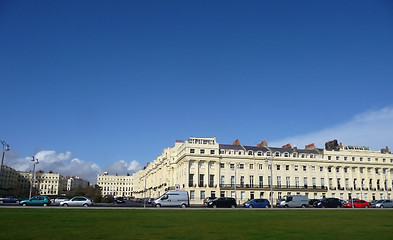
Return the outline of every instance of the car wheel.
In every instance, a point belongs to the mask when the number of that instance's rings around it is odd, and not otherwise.
[[[16,202],[18,205],[20,201],[16,201]]]
[[[236,208],[236,206],[235,205],[231,205],[231,208]]]
[[[325,208],[324,204],[322,207],[323,208]]]
[[[156,208],[160,208],[161,206],[161,204],[157,204],[156,207]]]
[[[352,208],[355,208],[354,204],[353,206],[352,204]]]
[[[340,204],[339,206],[338,204],[337,208],[341,208]]]
[[[368,208],[370,206],[366,205],[365,208]]]
[[[217,206],[215,205],[213,205],[213,208],[217,208]]]
[[[253,208],[253,205],[249,205],[249,208]]]
[[[302,208],[306,208],[306,206],[304,204],[300,207]]]
[[[381,204],[380,208],[384,208],[383,204],[382,206]]]
[[[24,206],[24,207],[28,205],[25,203],[23,203],[22,206]]]
[[[65,207],[68,207],[68,204],[64,204],[61,206]]]
[[[3,200],[1,200],[0,203],[3,203]]]
[[[269,205],[265,205],[265,208],[270,208],[270,206]]]
[[[88,204],[84,203],[86,204],[83,204],[83,207],[88,207]]]
[[[285,205],[285,208],[289,208],[289,206],[287,205]]]
[[[44,203],[43,206],[46,207],[49,205],[46,203]]]
[[[182,204],[181,207],[182,208],[186,208],[187,207],[186,204]]]

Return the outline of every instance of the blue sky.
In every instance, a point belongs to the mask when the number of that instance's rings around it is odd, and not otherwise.
[[[5,164],[21,170],[31,170],[30,156],[37,155],[41,161],[37,168],[56,171],[64,175],[80,175],[94,182],[98,172],[121,173],[132,172],[151,161],[167,147],[173,146],[176,139],[186,139],[191,136],[206,137],[216,136],[219,143],[231,143],[238,138],[243,145],[255,145],[266,138],[271,146],[280,146],[289,142],[301,148],[314,141],[319,148],[328,140],[337,139],[348,145],[365,145],[377,150],[386,146],[393,148],[393,43],[393,3],[389,1],[0,1],[0,91],[1,113],[0,138],[10,144],[12,151],[7,152]]]

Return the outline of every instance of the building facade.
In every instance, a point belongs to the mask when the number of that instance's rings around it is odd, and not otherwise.
[[[67,181],[66,188],[67,191],[71,191],[82,188],[85,188],[89,186],[89,182],[88,181],[81,178],[77,176],[69,177],[68,175],[66,178]]]
[[[108,195],[116,197],[131,197],[133,188],[132,187],[132,181],[133,177],[128,175],[127,176],[109,175],[107,171],[103,174],[99,174],[97,177],[97,185],[101,188],[101,192],[103,197]]]
[[[176,141],[175,146],[164,149],[161,155],[132,176],[131,196],[139,198],[155,198],[172,188],[189,191],[191,204],[201,204],[206,197],[216,197],[223,196],[236,198],[239,204],[254,198],[272,198],[274,202],[286,195],[308,195],[310,199],[318,199],[324,197],[335,197],[346,200],[354,198],[360,198],[368,201],[381,199],[390,198],[393,182],[393,157],[388,148],[377,151],[372,151],[367,147],[347,146],[339,145],[336,141],[328,142],[324,149],[317,149],[312,143],[303,149],[299,149],[288,144],[280,148],[268,146],[266,140],[256,146],[243,146],[238,140],[231,144],[218,144],[215,138],[197,138],[191,137],[186,141]],[[106,181],[100,180],[103,186]]]

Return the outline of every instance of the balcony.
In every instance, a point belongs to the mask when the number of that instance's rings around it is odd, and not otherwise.
[[[278,191],[300,191],[304,190],[311,191],[325,192],[329,189],[325,186],[314,186],[310,187],[306,185],[304,186],[295,186],[277,185],[273,185],[273,190]],[[246,189],[263,190],[270,190],[270,186],[268,185],[260,185],[240,184],[236,184],[236,189],[242,190],[240,189],[248,190]],[[220,184],[219,187],[223,190],[234,190],[235,188],[235,184]]]

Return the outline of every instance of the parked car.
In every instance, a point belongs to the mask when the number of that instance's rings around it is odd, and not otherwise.
[[[70,200],[67,198],[63,197],[59,197],[55,199],[52,199],[52,204],[55,205],[60,205],[62,202]]]
[[[312,207],[313,207],[314,203],[320,200],[321,199],[309,199],[309,206]]]
[[[115,197],[114,200],[115,203],[125,203],[125,201],[124,197]]]
[[[51,204],[51,199],[49,197],[45,196],[33,196],[33,197],[27,200],[20,201],[19,204],[23,206],[47,206]]]
[[[393,208],[393,201],[391,200],[379,200],[377,201],[372,204],[371,203],[371,207],[380,208]]]
[[[189,196],[187,191],[168,191],[156,199],[152,202],[152,205],[158,208],[162,206],[163,207],[167,206],[168,207],[180,207],[185,208],[190,206],[189,201]]]
[[[228,207],[231,208],[235,208],[237,207],[236,200],[234,198],[220,197],[208,203],[208,207],[217,208],[224,208]]]
[[[358,200],[349,201],[343,205],[343,207],[350,208],[366,208],[370,207],[370,203],[364,200],[360,200],[356,199]]]
[[[65,207],[72,206],[81,206],[86,207],[93,206],[93,202],[89,198],[81,196],[77,196],[70,199],[71,200],[61,202],[60,205]]]
[[[319,208],[340,208],[342,207],[342,203],[341,203],[340,199],[336,198],[324,198],[318,201],[314,202],[313,206]]]
[[[210,202],[216,199],[216,197],[208,197],[204,199],[204,205],[206,205],[207,206],[209,202]]]
[[[248,201],[244,203],[243,202],[243,207],[250,208],[269,208],[271,207],[270,202],[266,199],[255,199]]]
[[[23,199],[18,197],[12,196],[7,196],[0,198],[0,203],[18,203]]]

